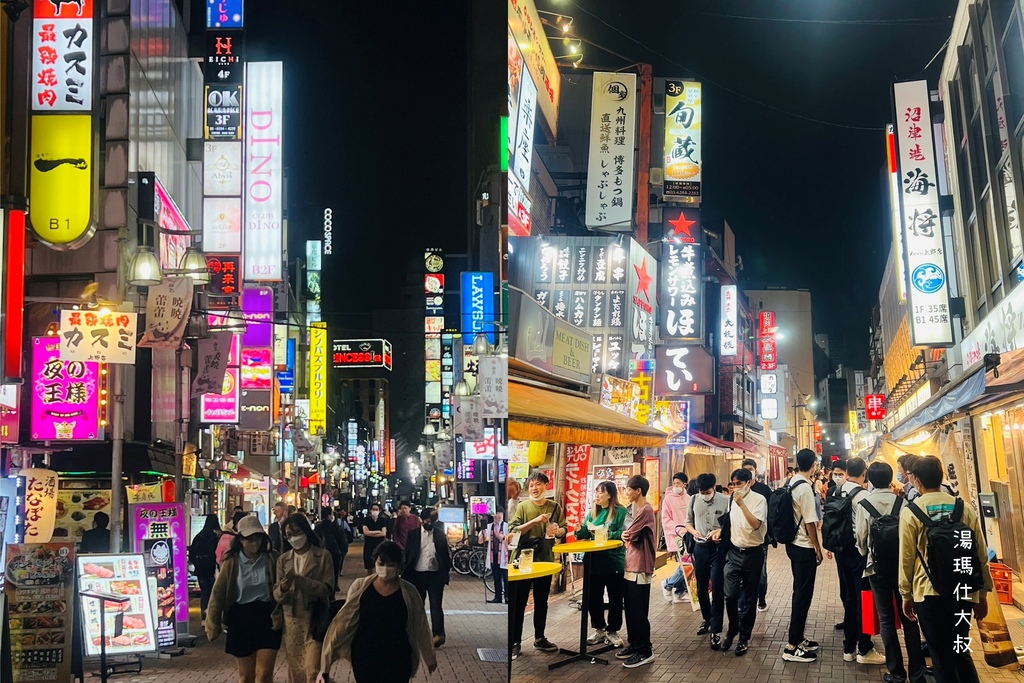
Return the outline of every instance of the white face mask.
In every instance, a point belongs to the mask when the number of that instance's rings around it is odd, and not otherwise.
[[[379,513],[379,511],[373,510],[375,511],[371,511],[370,515],[375,521],[378,517]]]
[[[841,475],[832,475],[832,480],[838,485],[842,485],[845,483],[846,479]]]
[[[682,495],[684,491],[684,488],[680,486],[676,486],[672,488],[676,495]]]
[[[303,549],[306,545],[308,540],[304,534],[300,536],[289,536],[287,540],[292,547],[297,550]]]
[[[532,501],[543,501],[546,497],[546,489],[538,489],[536,490],[530,490],[530,497]]]
[[[377,576],[386,581],[390,581],[396,579],[398,576],[398,568],[380,565],[375,565],[375,571]]]
[[[712,493],[706,494],[701,494],[701,498],[706,502],[711,502],[714,498],[715,497],[715,493],[713,491]]]

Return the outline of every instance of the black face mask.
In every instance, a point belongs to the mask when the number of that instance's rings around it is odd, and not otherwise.
[[[425,530],[430,531],[433,529],[433,522],[431,521],[426,521],[428,522],[424,522],[423,527]]]

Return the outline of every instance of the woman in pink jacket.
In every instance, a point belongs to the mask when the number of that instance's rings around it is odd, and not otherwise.
[[[680,472],[673,476],[672,485],[665,493],[662,505],[661,518],[666,548],[670,551],[674,551],[677,538],[676,529],[678,525],[685,526],[686,522],[690,497],[687,491],[689,480],[685,473]],[[673,575],[662,583],[662,593],[666,602],[675,603],[690,602],[690,597],[686,590],[687,583],[680,563]],[[680,529],[681,534],[686,530]]]

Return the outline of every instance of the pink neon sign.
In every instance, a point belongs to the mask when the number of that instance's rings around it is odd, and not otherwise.
[[[55,336],[33,337],[32,372],[31,422],[32,440],[97,440],[103,438],[103,430],[100,424],[101,376],[100,363],[79,361],[60,361],[60,339]]]

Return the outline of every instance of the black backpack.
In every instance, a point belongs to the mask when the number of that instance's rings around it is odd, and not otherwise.
[[[982,540],[975,537],[973,530],[962,521],[964,506],[963,500],[957,497],[952,514],[934,522],[917,504],[907,503],[913,514],[924,524],[926,531],[928,559],[922,558],[918,548],[917,553],[934,588],[942,596],[957,599],[957,595],[963,596],[963,592],[957,590],[957,585],[965,585],[968,593],[980,590],[983,584],[978,544]]]
[[[774,542],[786,544],[792,543],[796,538],[799,526],[794,517],[795,513],[792,494],[792,490],[801,484],[810,484],[802,479],[794,484],[780,487],[774,490],[769,500],[768,525],[768,536]],[[802,523],[802,516],[799,522]]]
[[[899,554],[899,514],[904,500],[897,496],[890,514],[881,515],[875,507],[865,499],[858,502],[871,515],[872,519],[870,526],[870,547],[874,563],[874,571],[878,576],[894,581],[898,580]]]
[[[843,552],[852,550],[856,547],[853,528],[853,497],[857,495],[857,490],[849,494],[839,491],[824,504],[822,512],[822,544],[825,549],[834,552]]]

